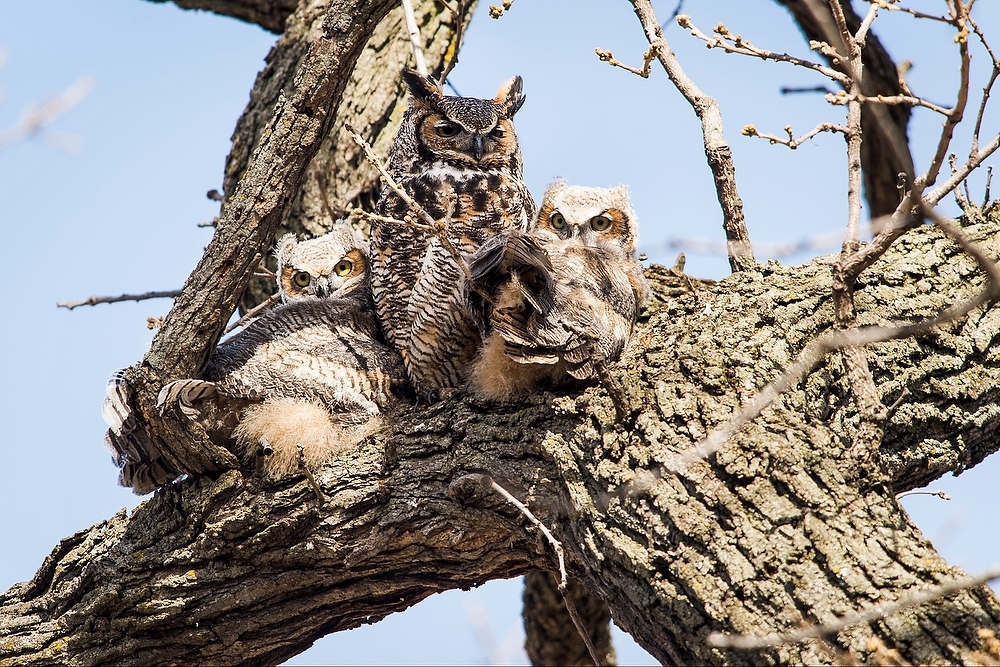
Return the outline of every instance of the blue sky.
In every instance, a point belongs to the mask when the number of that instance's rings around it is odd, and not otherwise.
[[[145,320],[167,313],[169,300],[104,305],[67,312],[54,303],[83,297],[179,288],[211,238],[211,230],[197,227],[219,211],[204,193],[220,186],[231,133],[275,36],[239,21],[137,0],[0,0],[0,45],[7,57],[0,71],[0,131],[16,122],[25,108],[56,94],[84,75],[94,77],[94,92],[40,137],[0,150],[0,221],[8,265],[5,327],[0,328],[0,366],[6,379],[0,391],[6,483],[0,487],[0,589],[29,578],[58,540],[143,500],[116,486],[116,473],[102,444],[101,400],[109,373],[140,359],[152,338]],[[641,245],[653,262],[673,263],[665,242],[679,237],[722,240],[721,221],[696,117],[659,69],[646,81],[598,61],[593,48],[611,49],[620,60],[637,65],[647,44],[628,4],[578,0],[518,0],[500,21],[488,19],[485,3],[474,19],[452,81],[461,94],[491,98],[501,82],[517,73],[523,77],[527,102],[516,118],[529,186],[537,199],[555,177],[586,185],[628,184],[640,219]],[[781,241],[836,231],[846,224],[845,144],[839,136],[821,135],[793,152],[738,134],[747,123],[776,134],[788,123],[799,133],[844,114],[815,95],[780,96],[779,87],[825,84],[814,72],[711,51],[672,24],[665,35],[692,79],[720,101],[752,241]],[[376,625],[327,637],[293,663],[472,663],[520,661],[520,583],[494,582],[474,591],[442,594]],[[910,513],[948,559],[974,573],[1000,560],[996,456],[970,472],[936,482],[953,500],[919,496],[903,501]],[[954,99],[958,58],[948,30],[897,14],[880,17],[874,28],[897,61],[913,61],[908,81],[915,92],[947,106]],[[767,0],[688,0],[684,8],[704,32],[721,22],[759,46],[809,57],[809,51],[782,8]],[[942,121],[926,110],[917,110],[910,131],[918,170],[925,169]],[[688,254],[688,273],[720,279],[729,272],[725,258]],[[981,1],[976,16],[985,30],[1000,33],[999,3]],[[622,663],[650,661],[643,651],[619,638]],[[984,123],[986,136],[1000,130],[1000,116],[995,110]],[[653,3],[663,21],[674,8],[674,0]],[[968,152],[968,130],[959,132],[954,151]],[[80,145],[72,154],[55,146],[68,136]],[[914,0],[913,6],[937,12],[944,3]],[[984,178],[972,178],[972,191],[981,197]],[[985,53],[976,49],[976,65],[985,66]]]

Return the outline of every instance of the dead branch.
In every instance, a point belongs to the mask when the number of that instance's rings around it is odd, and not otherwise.
[[[673,83],[692,106],[701,121],[706,155],[714,176],[717,195],[724,217],[723,224],[729,248],[730,266],[734,272],[750,269],[756,266],[744,218],[743,205],[737,190],[731,150],[724,137],[721,112],[716,100],[702,92],[686,74],[666,41],[649,0],[631,0],[634,11],[640,22],[650,46],[649,54],[655,55]]]
[[[161,298],[175,298],[181,294],[181,290],[173,290],[169,291],[154,291],[141,294],[125,294],[118,296],[92,296],[80,301],[64,302],[58,302],[56,307],[62,307],[71,310],[81,306],[91,306],[103,303],[112,303],[128,301],[138,301]]]
[[[898,500],[904,497],[916,495],[927,495],[936,497],[948,501],[952,499],[942,490],[933,491],[919,490],[910,490],[898,494],[894,497]]]
[[[555,538],[549,529],[520,501],[488,475],[480,474],[471,474],[464,477],[470,480],[475,480],[485,488],[489,488],[503,497],[508,502],[513,505],[544,535],[556,554],[559,572],[558,588],[566,605],[567,610],[575,626],[586,646],[595,665],[601,665],[602,661],[579,614],[570,598],[566,593],[567,581],[564,552],[561,542]]]

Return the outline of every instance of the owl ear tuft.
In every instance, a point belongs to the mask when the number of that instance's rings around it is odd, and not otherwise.
[[[275,247],[275,256],[279,267],[285,263],[285,261],[298,242],[296,237],[293,233],[288,233],[281,237],[278,241]]]
[[[432,78],[420,74],[417,70],[409,68],[403,68],[401,75],[411,94],[414,99],[431,101],[442,97],[443,93],[441,87]]]
[[[494,100],[501,108],[501,115],[508,119],[512,118],[521,107],[526,99],[522,92],[523,81],[520,76],[515,76],[502,84]]]

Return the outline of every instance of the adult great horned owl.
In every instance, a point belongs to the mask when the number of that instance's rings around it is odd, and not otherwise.
[[[507,232],[487,242],[469,260],[473,283],[466,290],[468,308],[480,324],[484,342],[470,373],[470,388],[481,396],[502,400],[522,395],[544,380],[557,382],[566,378],[588,379],[597,372],[593,364],[618,359],[630,337],[641,306],[650,292],[636,256],[637,222],[625,186],[611,189],[570,186],[559,180],[548,187],[537,216],[529,233]]]
[[[161,412],[176,407],[185,416],[200,423],[216,444],[236,447],[244,456],[264,451],[264,471],[276,478],[296,469],[300,444],[306,465],[317,465],[371,432],[382,409],[406,393],[406,377],[399,354],[382,342],[368,287],[367,252],[352,230],[344,224],[323,237],[299,243],[287,236],[278,243],[278,283],[287,302],[251,322],[243,331],[218,344],[201,379],[176,380],[163,387],[157,400]]]
[[[390,154],[388,170],[409,196],[435,220],[445,224],[447,238],[460,253],[470,253],[499,232],[512,229],[526,230],[534,212],[534,203],[523,181],[521,153],[511,120],[523,103],[520,76],[503,84],[494,100],[444,96],[438,83],[412,70],[403,70],[403,76],[412,96]],[[453,255],[433,232],[385,220],[372,222],[371,234],[373,295],[378,315],[390,341],[399,349],[420,398],[461,384],[480,341],[478,330],[465,311],[461,291],[463,271]],[[406,215],[419,222],[419,217],[396,192],[387,186],[375,210],[381,216],[401,221]]]

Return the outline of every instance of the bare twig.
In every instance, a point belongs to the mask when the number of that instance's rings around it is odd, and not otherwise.
[[[879,604],[860,612],[846,616],[825,624],[810,626],[786,633],[772,633],[764,636],[742,635],[731,635],[717,632],[709,635],[707,639],[709,645],[719,648],[754,649],[769,647],[832,635],[850,626],[882,619],[904,609],[920,605],[966,589],[982,585],[994,579],[1000,578],[1000,566],[995,566],[977,577],[959,580],[917,592],[896,601]]]
[[[596,665],[601,665],[602,661],[574,605],[566,594],[567,576],[565,565],[564,552],[561,542],[555,538],[549,529],[520,501],[488,475],[478,473],[474,473],[468,476],[477,480],[483,486],[491,489],[517,508],[545,537],[555,551],[559,569],[558,588],[564,599],[569,615],[586,645],[592,659]]]
[[[447,61],[439,78],[439,86],[445,84],[450,73],[454,68],[458,61],[459,54],[464,36],[465,21],[464,18],[468,4],[467,0],[459,0],[457,9],[453,8],[441,0],[445,5],[452,15],[455,26],[455,31],[447,52]]]
[[[927,495],[936,497],[950,502],[951,498],[944,491],[940,490],[935,491],[917,490],[910,490],[898,494],[894,497],[898,500],[904,497],[915,495]]]
[[[929,206],[934,206],[949,193],[986,159],[1000,148],[1000,134],[997,134],[986,146],[970,157],[968,161],[957,169],[948,180],[941,184],[923,197],[924,203]]]
[[[783,53],[778,53],[764,49],[757,48],[740,36],[735,36],[721,23],[714,28],[715,37],[710,37],[694,25],[689,15],[679,15],[676,20],[680,26],[689,31],[691,35],[704,42],[708,48],[720,48],[729,53],[745,55],[778,62],[784,62],[814,70],[846,86],[848,77],[841,73],[827,66]]]
[[[327,499],[311,470],[309,468],[305,461],[304,452],[304,448],[301,443],[297,443],[297,459],[299,468],[303,471],[319,502],[324,504]]]
[[[641,69],[634,68],[623,63],[614,58],[613,53],[609,50],[603,50],[599,48],[595,48],[595,52],[601,61],[609,63],[611,66],[623,69],[644,78],[648,78],[651,71],[651,63],[656,58],[659,45],[651,45],[650,49],[643,53],[643,65]]]
[[[570,596],[566,594],[565,585],[565,581],[560,583],[559,589],[570,617],[579,634],[583,640],[594,663],[598,667],[603,664],[603,662],[577,609]]]
[[[423,52],[423,47],[419,29],[417,25],[411,0],[401,0],[404,16],[409,38],[413,51],[417,71],[423,76],[427,76],[428,72]]]
[[[968,44],[967,33],[964,37],[962,32],[967,32],[965,25],[968,17],[967,12],[967,6],[960,2],[954,3],[955,15],[951,22],[959,29],[959,35],[955,38],[959,45],[960,57],[960,80],[956,103],[950,113],[942,131],[935,154],[925,175],[921,176],[914,187],[919,191],[934,184],[947,156],[949,147],[956,127],[963,117],[968,100],[971,64],[971,56]]]
[[[973,154],[978,151],[978,144],[984,115],[991,93],[992,88],[1000,75],[1000,62],[986,40],[984,35],[975,21],[969,16],[968,21],[977,36],[992,60],[993,68],[990,78],[983,90],[983,94],[981,99],[973,132],[972,145],[970,151]]]
[[[815,86],[797,87],[788,86],[784,86],[779,89],[779,92],[783,95],[807,93],[821,93],[832,94],[835,92],[825,85],[819,85]]]
[[[243,326],[263,312],[267,310],[281,299],[281,293],[275,293],[253,308],[248,311],[240,318],[226,327],[223,332],[224,336],[239,327]]]
[[[838,132],[846,135],[848,132],[848,128],[832,123],[821,123],[812,130],[804,134],[798,138],[794,137],[792,125],[788,125],[784,129],[788,136],[784,138],[769,134],[759,132],[756,127],[752,125],[748,125],[744,127],[741,133],[745,136],[767,139],[772,145],[775,144],[785,145],[794,150],[804,142],[823,132]]]
[[[664,38],[650,0],[630,0],[650,45],[649,53],[654,54],[673,83],[693,108],[701,121],[706,156],[713,173],[718,200],[723,211],[724,227],[729,248],[729,260],[733,272],[755,268],[756,264],[744,218],[743,205],[737,190],[731,149],[724,136],[721,112],[717,101],[700,90],[686,74]]]
[[[89,75],[77,80],[64,91],[50,100],[40,105],[26,110],[22,117],[15,125],[0,132],[0,150],[13,144],[39,134],[55,121],[77,105],[90,94],[95,84],[95,79]]]
[[[930,14],[894,4],[888,4],[881,9],[884,9],[894,11],[898,11],[909,14],[917,18],[931,20],[946,23],[953,23],[952,19],[948,17]]]
[[[139,294],[125,294],[118,296],[92,296],[80,301],[66,302],[58,302],[56,307],[62,307],[71,310],[81,306],[91,306],[103,303],[113,303],[127,301],[138,301],[161,298],[174,298],[180,295],[181,290],[173,290],[169,291],[156,291]]]
[[[915,96],[902,94],[896,95],[883,95],[867,96],[860,93],[849,94],[844,91],[827,94],[825,100],[834,105],[845,105],[854,100],[869,103],[878,103],[890,105],[899,104],[926,108],[948,117],[954,111]]]

